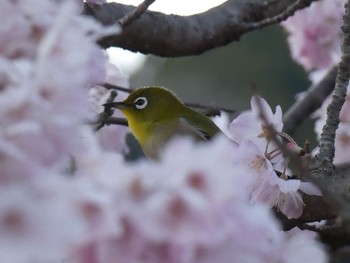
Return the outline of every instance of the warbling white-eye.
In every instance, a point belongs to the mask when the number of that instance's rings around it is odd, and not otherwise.
[[[120,109],[126,117],[129,126],[133,134],[140,144],[146,156],[152,159],[157,159],[160,152],[164,146],[173,136],[180,135],[190,135],[196,138],[207,140],[217,134],[220,130],[207,116],[195,111],[187,106],[178,99],[174,93],[169,90],[162,87],[144,87],[133,90],[130,94],[123,102],[116,102],[104,104],[110,107]]]

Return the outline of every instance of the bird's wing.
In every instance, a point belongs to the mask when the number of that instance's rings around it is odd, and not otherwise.
[[[203,129],[198,125],[194,124],[196,123],[191,122],[184,118],[180,118],[180,122],[181,130],[184,134],[190,134],[197,138],[204,140],[208,140],[213,136],[209,134]]]

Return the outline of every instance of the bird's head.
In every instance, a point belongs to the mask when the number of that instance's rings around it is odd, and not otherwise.
[[[119,102],[108,103],[104,105],[121,110],[129,121],[131,120],[135,121],[146,122],[150,122],[166,120],[173,117],[176,117],[176,114],[180,112],[184,104],[176,97],[176,95],[169,90],[161,87],[144,87],[133,90],[130,94],[123,102]]]

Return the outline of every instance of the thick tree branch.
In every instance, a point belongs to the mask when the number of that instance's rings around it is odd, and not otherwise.
[[[256,23],[262,22],[259,28],[271,24],[271,19],[288,10],[288,15],[291,15],[295,11],[292,7],[292,13],[289,7],[294,5],[299,9],[306,7],[315,0],[229,0],[221,5],[213,8],[203,13],[190,16],[166,15],[162,13],[149,11],[145,12],[140,19],[136,20],[118,35],[106,37],[100,40],[99,44],[105,48],[113,46],[120,47],[133,51],[161,56],[170,57],[197,55],[214,48],[228,44],[239,39],[243,34],[256,29]],[[136,7],[113,3],[99,5],[89,5],[85,4],[85,9],[84,13],[92,16],[105,25],[115,24],[118,20],[133,11]],[[272,21],[277,23],[281,19],[276,19]],[[270,19],[268,23],[262,21]]]
[[[304,94],[302,99],[296,101],[284,115],[283,121],[284,125],[284,130],[287,134],[292,135],[302,123],[306,119],[316,110],[321,107],[323,102],[329,95],[334,89],[335,84],[335,80],[337,72],[337,67],[333,67],[328,73],[320,82],[316,84],[311,86]]]
[[[303,213],[300,218],[289,220],[281,213],[277,213],[284,226],[284,229],[289,229],[294,227],[299,226],[307,222],[311,222],[334,218],[338,215],[337,209],[337,205],[331,206],[326,196],[312,196],[303,194],[303,200],[305,204],[304,208]],[[334,172],[334,176],[330,177],[318,178],[319,184],[328,186],[329,194],[333,196],[338,196],[342,198],[345,202],[350,203],[350,194],[349,189],[350,181],[350,177],[346,175],[350,174],[350,166],[343,166],[341,167],[337,167]],[[350,234],[348,239],[350,243]]]

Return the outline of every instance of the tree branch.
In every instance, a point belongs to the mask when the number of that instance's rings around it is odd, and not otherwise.
[[[128,123],[126,119],[122,118],[112,117],[108,117],[110,118],[107,118],[104,122],[105,125],[109,125],[113,124],[117,125],[128,126]]]
[[[231,0],[228,1],[203,13],[189,16],[168,15],[158,12],[146,11],[141,18],[135,21],[118,35],[105,37],[98,42],[104,49],[112,46],[121,47],[132,51],[167,57],[177,57],[182,56],[197,55],[217,47],[225,45],[238,40],[243,34],[256,29],[256,23],[276,17],[287,10],[289,16],[296,10],[288,7],[293,6],[300,10],[316,0]],[[110,25],[114,24],[121,18],[133,11],[136,7],[113,3],[98,5],[85,4],[85,8],[84,13],[93,17],[105,25]],[[270,24],[280,22],[279,18],[266,23],[262,23],[259,28]]]
[[[214,116],[220,116],[220,112],[223,111],[230,114],[233,114],[237,112],[236,110],[231,109],[223,107],[221,107],[213,105],[205,105],[198,103],[191,103],[185,102],[184,104],[189,107],[197,109],[201,109],[205,111],[204,112],[203,114],[209,117]]]
[[[329,95],[334,89],[336,76],[337,72],[337,68],[335,65],[328,73],[320,82],[311,86],[305,93],[302,99],[296,101],[284,115],[283,121],[284,125],[284,130],[287,134],[292,135],[302,123],[306,119],[316,110],[321,107],[323,102]]]
[[[141,4],[137,6],[134,10],[120,19],[118,21],[122,28],[124,28],[132,23],[141,17],[143,13],[145,13],[148,8],[155,0],[144,0]]]
[[[334,196],[338,196],[342,198],[346,203],[350,203],[350,193],[348,189],[350,184],[350,177],[345,175],[350,174],[350,166],[340,166],[335,169],[334,173],[334,177],[317,178],[318,184],[326,186],[329,192],[328,196],[317,196],[307,195],[303,194],[303,201],[305,205],[303,213],[299,218],[295,219],[287,219],[281,212],[276,212],[277,216],[281,221],[285,230],[291,229],[296,226],[300,226],[307,222],[312,222],[330,219],[335,217],[339,215],[338,209],[338,205],[334,203],[330,203],[328,199],[329,195]],[[350,243],[350,235],[348,239]]]
[[[102,86],[107,89],[112,90],[117,90],[122,91],[127,93],[131,93],[132,91],[132,89],[123,87],[108,83],[102,83],[104,84],[99,84]]]
[[[345,10],[344,20],[342,28],[343,33],[342,50],[342,56],[339,64],[334,92],[330,103],[327,109],[327,115],[326,124],[324,125],[319,143],[319,153],[316,157],[316,161],[315,166],[312,172],[315,176],[331,176],[334,168],[333,161],[335,149],[334,142],[335,144],[335,136],[339,123],[339,115],[343,104],[344,104],[350,77],[350,7],[349,2],[347,2]]]
[[[278,14],[273,17],[269,17],[261,21],[255,22],[251,22],[246,24],[246,30],[252,31],[254,30],[261,29],[265,27],[270,25],[279,23],[285,20],[289,17],[293,15],[297,10],[304,8],[305,0],[297,0],[292,4],[285,9],[282,13]]]
[[[96,131],[100,130],[103,126],[107,124],[106,121],[113,115],[114,111],[113,109],[109,107],[105,107],[103,112],[98,115],[98,119],[95,124],[97,124],[94,128],[95,132]],[[117,93],[114,89],[112,92],[111,90],[110,96],[107,100],[107,103],[112,103],[117,95]]]

